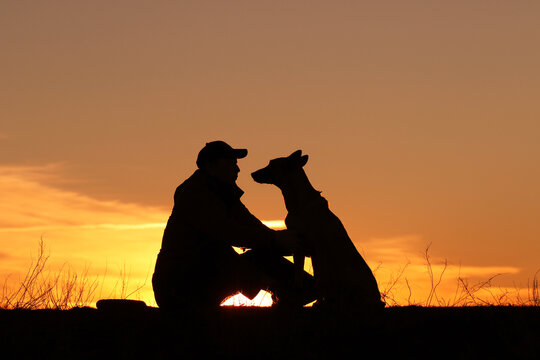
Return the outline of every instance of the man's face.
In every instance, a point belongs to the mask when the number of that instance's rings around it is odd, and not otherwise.
[[[235,184],[238,177],[240,170],[237,164],[237,158],[220,158],[208,163],[205,168],[208,173],[224,182],[231,184]]]

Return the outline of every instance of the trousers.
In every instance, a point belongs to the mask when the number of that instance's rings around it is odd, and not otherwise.
[[[156,269],[152,278],[152,282],[155,298],[159,307],[165,309],[172,309],[184,307],[218,307],[225,298],[238,292],[251,299],[255,297],[261,289],[272,293],[272,299],[279,304],[296,303],[306,304],[316,299],[314,277],[304,271],[301,275],[301,288],[297,287],[298,282],[295,278],[295,267],[292,263],[279,254],[268,251],[253,249],[241,254],[236,254],[225,259],[211,259],[199,262],[193,261],[189,264],[182,263],[172,255],[160,252],[156,264]]]

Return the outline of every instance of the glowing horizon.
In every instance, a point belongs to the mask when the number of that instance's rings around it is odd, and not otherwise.
[[[93,199],[84,195],[64,191],[55,187],[42,185],[25,171],[16,175],[13,168],[4,172],[0,166],[0,186],[10,194],[0,205],[0,212],[10,211],[11,217],[0,221],[0,233],[13,241],[4,244],[3,266],[0,266],[0,276],[13,286],[17,283],[16,275],[21,276],[28,268],[30,259],[35,257],[35,250],[39,238],[44,238],[50,257],[51,272],[60,271],[66,264],[76,272],[88,267],[88,276],[100,280],[100,296],[110,297],[119,296],[119,279],[128,278],[131,284],[127,292],[140,287],[135,297],[155,307],[150,281],[156,256],[161,244],[161,236],[166,223],[158,220],[166,219],[170,212],[156,208],[149,212],[149,207]],[[429,280],[426,276],[425,260],[419,247],[411,252],[410,244],[420,245],[423,241],[417,234],[399,237],[371,239],[364,244],[369,250],[363,254],[375,274],[382,291],[389,285],[407,264],[407,271],[405,276],[412,285],[415,301],[420,301],[429,293]],[[474,266],[470,264],[451,264],[444,268],[441,258],[432,259],[432,270],[436,277],[444,270],[446,274],[445,281],[439,288],[440,297],[450,298],[455,291],[455,278],[476,279],[488,278],[496,274],[519,275],[523,269],[510,266]],[[251,301],[240,295],[232,296],[224,302],[224,306],[268,306],[272,304],[271,297],[263,291],[258,297]],[[408,296],[408,290],[401,285],[393,290],[393,296],[403,302]],[[284,220],[264,220],[267,226],[277,229],[285,228]],[[35,201],[32,206],[21,201],[29,196]],[[46,207],[57,212],[44,212],[42,217],[36,216]],[[311,272],[310,262],[306,260],[305,269]],[[528,290],[522,285],[522,295]],[[107,250],[114,243],[113,251]],[[17,183],[16,188],[8,186]]]

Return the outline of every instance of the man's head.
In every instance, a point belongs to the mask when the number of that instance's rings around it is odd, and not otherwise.
[[[240,170],[237,164],[237,159],[243,158],[247,156],[247,149],[235,149],[223,141],[214,141],[212,142],[206,143],[205,147],[199,152],[196,163],[199,169],[227,183],[234,184],[238,176]]]

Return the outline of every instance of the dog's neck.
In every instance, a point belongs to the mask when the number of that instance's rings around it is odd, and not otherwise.
[[[303,169],[299,169],[298,171],[290,175],[289,180],[279,186],[284,198],[286,208],[289,213],[293,213],[300,210],[315,198],[320,198],[320,192],[314,189]]]

